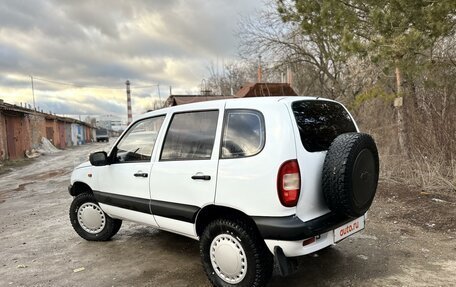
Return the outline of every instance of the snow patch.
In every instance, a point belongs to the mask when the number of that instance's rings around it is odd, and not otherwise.
[[[51,154],[56,153],[61,151],[52,144],[47,138],[43,137],[42,137],[40,147],[36,150],[42,154]]]

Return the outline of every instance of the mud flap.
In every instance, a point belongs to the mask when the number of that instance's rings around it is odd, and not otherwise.
[[[274,250],[274,264],[278,266],[279,274],[284,277],[294,273],[297,271],[298,264],[296,256],[291,258],[286,257],[281,247],[275,245]]]

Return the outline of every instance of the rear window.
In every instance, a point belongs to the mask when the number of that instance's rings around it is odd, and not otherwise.
[[[356,132],[356,128],[350,116],[343,106],[337,103],[328,101],[300,101],[292,103],[292,110],[298,126],[301,140],[305,149],[310,152],[315,152],[327,150],[332,142],[338,135],[349,132]]]

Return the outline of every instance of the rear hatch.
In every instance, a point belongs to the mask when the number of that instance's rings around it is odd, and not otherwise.
[[[324,200],[321,186],[322,170],[326,152],[334,139],[341,134],[349,132],[355,132],[358,130],[356,124],[351,116],[344,106],[334,101],[310,99],[291,102],[290,106],[292,117],[295,121],[295,136],[297,152],[297,156],[301,177],[301,187],[300,196],[298,201],[296,215],[303,221],[308,221],[330,212]]]

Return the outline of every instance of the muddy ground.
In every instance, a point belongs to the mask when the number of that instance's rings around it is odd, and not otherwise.
[[[209,286],[200,262],[197,241],[133,223],[125,223],[120,231],[110,242],[85,242],[73,231],[68,218],[68,208],[72,199],[67,192],[70,174],[74,166],[86,159],[89,152],[108,148],[108,144],[97,143],[66,150],[56,154],[43,156],[22,167],[10,167],[11,171],[0,174],[0,286]],[[300,267],[297,273],[284,279],[275,274],[269,286],[456,286],[456,191],[428,192],[406,187],[381,183],[374,203],[368,215],[366,230],[325,251],[299,258]]]

